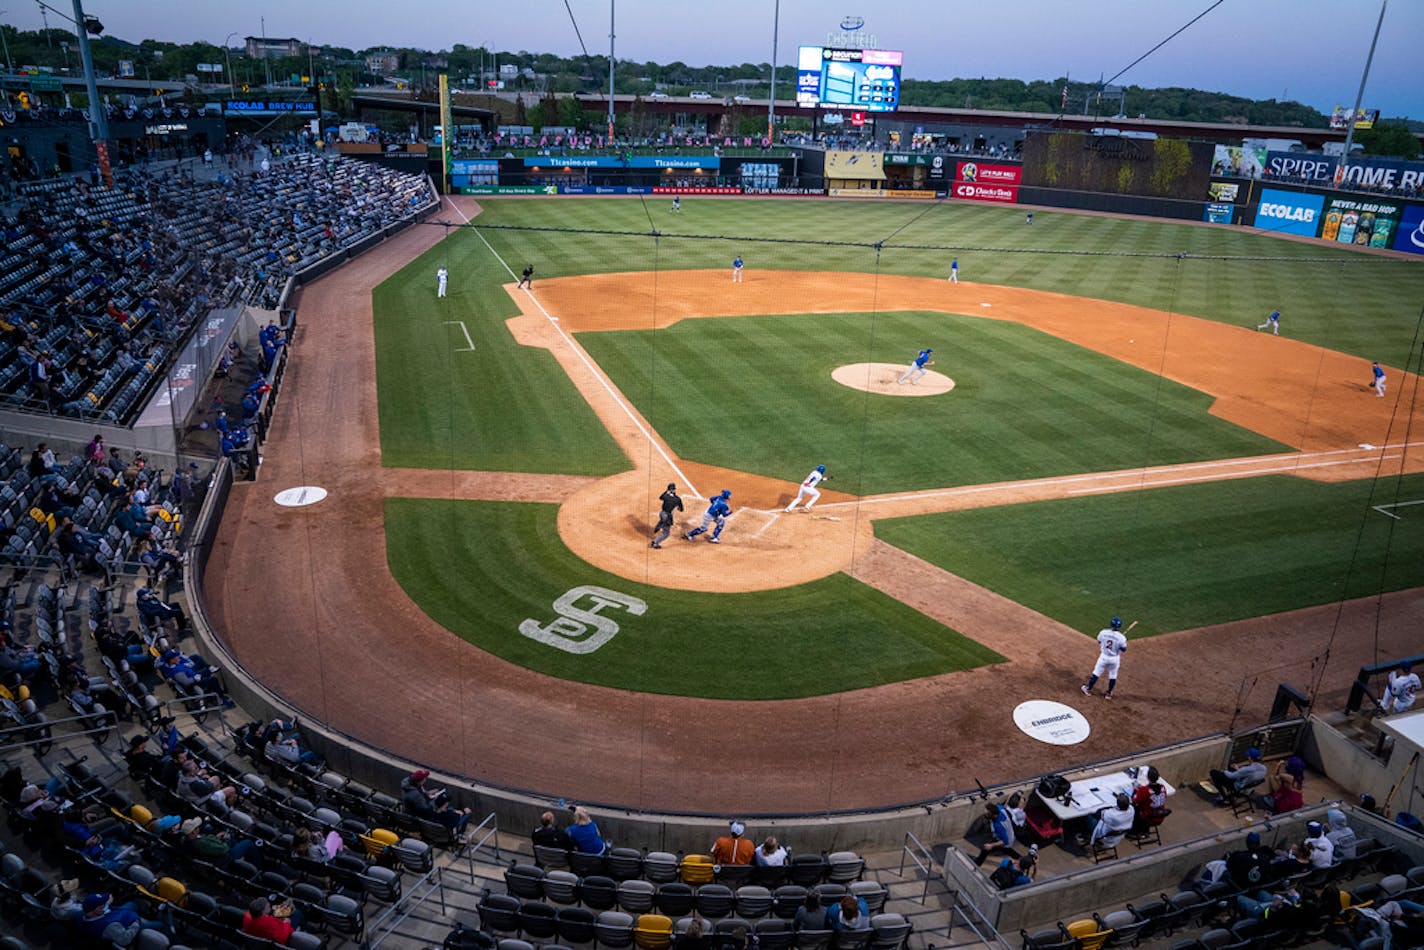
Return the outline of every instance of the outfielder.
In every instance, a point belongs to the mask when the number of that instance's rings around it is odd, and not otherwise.
[[[1377,396],[1384,397],[1386,386],[1386,379],[1384,371],[1378,361],[1372,362],[1372,381],[1369,385],[1376,390]]]
[[[804,497],[808,498],[804,511],[810,511],[814,504],[820,497],[821,493],[816,487],[821,481],[829,479],[824,465],[818,465],[802,482],[796,497],[784,510],[789,513],[794,510]]]
[[[1108,700],[1112,699],[1121,659],[1127,648],[1127,641],[1122,628],[1123,620],[1115,615],[1110,621],[1110,626],[1100,631],[1096,638],[1100,648],[1100,654],[1092,673],[1087,683],[1081,686],[1082,693],[1091,697],[1093,688],[1101,676],[1107,674],[1108,684],[1104,698]],[[1136,620],[1126,629],[1130,630],[1137,624]]]
[[[516,289],[528,287],[532,292],[532,278],[534,271],[534,265],[528,264],[523,270]]]
[[[708,539],[709,543],[720,543],[720,535],[725,525],[726,519],[733,513],[727,501],[731,496],[730,490],[723,489],[719,496],[713,498],[709,507],[704,515],[700,526],[683,535],[684,539],[689,541],[704,533],[715,523],[715,529]]]
[[[958,283],[958,262],[956,257],[951,263],[948,281],[952,283]]]
[[[916,384],[927,372],[927,367],[934,365],[934,361],[929,359],[932,349],[927,348],[921,351],[910,365],[908,370],[897,380],[897,384],[902,384],[914,376],[912,384]]]
[[[675,483],[669,483],[665,492],[660,495],[661,509],[653,538],[650,542],[650,548],[661,549],[661,542],[667,539],[674,523],[674,517],[673,512],[684,510],[683,502],[676,492]]]
[[[1403,662],[1398,669],[1390,672],[1388,679],[1388,689],[1383,706],[1386,714],[1402,713],[1411,708],[1421,687],[1420,677],[1412,672],[1411,663]]]
[[[443,265],[437,270],[438,288],[438,297],[442,298],[446,297],[446,293],[448,274],[447,270]]]
[[[674,213],[680,213],[680,196],[674,196],[672,200],[670,211]]]
[[[1257,326],[1257,330],[1270,329],[1274,335],[1279,335],[1280,310],[1276,309],[1271,312],[1268,316],[1265,323]]]

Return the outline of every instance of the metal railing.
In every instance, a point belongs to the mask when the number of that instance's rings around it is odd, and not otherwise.
[[[490,838],[494,838],[494,854],[496,863],[501,862],[501,853],[498,840],[499,831],[496,814],[492,811],[473,829],[466,832],[466,841],[464,856],[468,862],[470,882],[472,886],[476,883],[475,864],[475,856]],[[483,829],[484,833],[480,834]]]
[[[923,905],[927,903],[929,885],[934,873],[934,862],[932,854],[913,833],[907,831],[902,842],[902,850],[898,876],[904,877],[905,864],[907,859],[914,864],[924,876],[924,886],[919,902]]]
[[[46,746],[41,755],[55,744],[86,736],[102,736],[94,741],[101,745],[117,725],[118,717],[114,711],[106,710],[102,713],[82,716],[73,716],[56,719],[45,719],[39,722],[13,725],[0,730],[0,753],[36,746]],[[54,726],[81,721],[87,728],[55,734],[52,730]],[[11,736],[31,733],[43,731],[45,735],[15,743],[6,742]],[[93,726],[87,725],[96,720],[108,720],[106,725]]]
[[[950,890],[951,900],[945,934],[947,938],[952,938],[957,915],[962,916],[964,925],[974,936],[973,943],[1009,950],[1011,946],[975,905],[963,898],[958,890]],[[949,946],[956,946],[952,941]]]
[[[448,913],[445,897],[441,868],[436,866],[415,881],[406,896],[398,900],[376,917],[369,920],[363,948],[377,948],[389,937],[397,935],[399,926],[428,899],[435,896],[440,905],[440,914],[443,918]],[[372,936],[379,930],[379,936]],[[424,887],[424,892],[417,895]]]

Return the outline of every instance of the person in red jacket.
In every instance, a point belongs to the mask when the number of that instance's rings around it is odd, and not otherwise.
[[[291,935],[297,928],[296,912],[289,901],[273,907],[267,898],[259,897],[250,902],[248,911],[244,913],[242,928],[244,934],[271,940],[281,945],[286,945]]]

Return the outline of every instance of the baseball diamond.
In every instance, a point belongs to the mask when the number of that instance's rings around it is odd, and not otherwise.
[[[854,202],[685,200],[673,235],[636,235],[640,201],[475,201],[453,197],[437,216],[462,228],[415,227],[299,291],[303,334],[287,383],[293,406],[272,427],[261,488],[235,488],[206,572],[209,608],[248,670],[333,728],[459,775],[632,807],[789,813],[915,801],[986,782],[1219,730],[1240,702],[1241,676],[1311,654],[1340,615],[1326,693],[1342,691],[1375,642],[1405,654],[1424,600],[1406,567],[1424,558],[1424,531],[1370,509],[1424,495],[1424,441],[1408,437],[1418,379],[1406,370],[1412,317],[1423,287],[1417,266],[1296,242],[1182,224],[1044,212],[1025,234],[1021,210],[942,205],[904,229],[902,247],[763,243],[758,239],[893,232],[908,211]],[[1083,709],[1095,726],[1081,747],[1043,747],[1008,727],[1016,703],[1038,696]],[[1139,619],[1111,705],[1079,693],[1096,628],[1113,613]],[[954,389],[914,400],[833,379],[839,367],[884,364],[888,375],[926,349]],[[731,492],[720,544],[648,543],[669,482],[686,500],[673,534],[696,527],[714,497]],[[331,495],[312,509],[274,507],[269,486],[324,484]],[[811,464],[836,476],[818,485],[813,516],[786,512]],[[1256,332],[1242,317],[1279,307],[1292,316],[1289,338]],[[1361,389],[1374,357],[1391,368],[1387,399]],[[946,285],[943,246],[953,246],[975,280]],[[461,292],[435,304],[437,263]],[[1345,287],[1337,268],[1360,261],[1361,279]],[[740,283],[726,279],[732,257],[746,260]],[[341,690],[312,688],[340,669]],[[461,319],[473,346],[444,323]],[[541,278],[517,287],[527,265]]]

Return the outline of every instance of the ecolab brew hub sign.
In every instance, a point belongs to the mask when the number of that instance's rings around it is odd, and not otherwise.
[[[1022,174],[1022,166],[1012,165],[990,164],[966,161],[958,163],[952,194],[955,198],[1003,203],[1015,203]]]
[[[1323,195],[1289,192],[1269,188],[1263,189],[1253,226],[1264,230],[1310,237],[1315,237],[1319,231],[1321,211],[1324,203]]]

